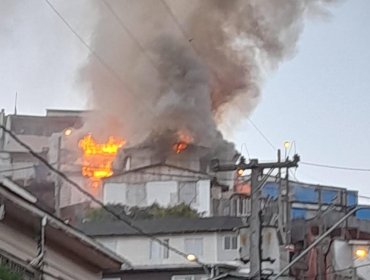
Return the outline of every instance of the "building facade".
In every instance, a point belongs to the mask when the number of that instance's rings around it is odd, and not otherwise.
[[[149,220],[139,220],[134,222],[135,226],[140,228],[147,234],[152,235],[159,239],[166,244],[177,249],[183,253],[195,255],[202,262],[210,264],[228,264],[233,265],[238,264],[240,243],[239,245],[238,229],[243,225],[240,218],[221,217],[203,218],[181,218],[169,217]],[[81,224],[81,229],[87,234],[93,237],[119,255],[124,255],[126,250],[132,253],[127,258],[134,267],[157,266],[168,267],[175,266],[188,266],[194,265],[185,258],[181,256],[146,236],[139,233],[133,229],[119,221],[108,222],[100,221],[93,221]]]
[[[0,265],[16,273],[25,280],[42,279],[86,280],[87,279],[98,280],[102,279],[103,270],[118,269],[124,264],[131,265],[122,258],[110,251],[91,238],[85,235],[52,216],[37,206],[37,198],[22,188],[10,184],[6,185],[0,183]]]

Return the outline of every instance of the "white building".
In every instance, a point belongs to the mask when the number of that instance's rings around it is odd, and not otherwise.
[[[184,253],[196,255],[200,261],[209,264],[228,264],[233,265],[240,264],[239,260],[239,243],[238,230],[242,225],[242,219],[233,217],[192,218],[182,218],[168,217],[164,218],[147,220],[139,220],[134,222],[135,226],[139,227],[146,233],[154,236],[170,246],[175,248]],[[194,265],[183,257],[163,246],[157,242],[139,233],[130,227],[119,221],[94,221],[82,224],[81,229],[87,234],[94,237],[113,251],[120,255],[125,255],[130,263],[136,268],[146,266],[172,266],[176,265],[187,266]],[[130,252],[129,256],[125,252]]]
[[[0,113],[0,124],[4,126],[9,130],[20,140],[26,144],[42,157],[47,158],[49,153],[52,135],[59,134],[66,128],[79,126],[81,123],[81,111],[47,110],[46,116],[14,115],[5,115],[4,109]],[[2,130],[0,130],[0,170],[3,176],[7,176],[23,185],[27,185],[32,181],[46,174],[44,166],[23,147],[18,144],[10,135]]]
[[[211,204],[211,178],[208,174],[166,164],[158,164],[127,171],[121,174],[114,175],[104,181],[103,190],[103,200],[104,204],[120,204],[130,206],[137,206],[142,207],[149,206],[155,203],[165,207],[183,203],[187,204],[206,216],[210,216],[212,211]]]

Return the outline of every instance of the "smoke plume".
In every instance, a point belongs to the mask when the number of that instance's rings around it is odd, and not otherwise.
[[[118,133],[132,144],[140,143],[153,133],[185,131],[190,134],[196,143],[206,146],[220,146],[222,139],[218,130],[219,125],[227,123],[235,124],[250,113],[258,102],[261,92],[261,88],[266,75],[278,67],[281,62],[293,56],[307,15],[323,11],[332,0],[153,0],[149,1],[135,0],[105,0],[98,3],[97,9],[101,12],[91,39],[92,48],[99,57],[91,56],[88,62],[81,71],[82,79],[89,88],[89,99],[93,108],[99,111],[95,119],[86,123],[100,135]]]

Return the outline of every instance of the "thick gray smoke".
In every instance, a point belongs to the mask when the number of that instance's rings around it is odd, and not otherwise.
[[[89,87],[92,106],[102,112],[94,121],[88,122],[94,129],[99,129],[99,133],[121,133],[132,145],[141,142],[154,133],[184,131],[192,136],[197,144],[208,146],[220,145],[221,138],[218,129],[221,124],[236,123],[252,111],[259,99],[262,84],[267,74],[278,66],[284,60],[295,54],[297,42],[307,15],[323,10],[331,0],[135,0],[100,0],[97,9],[101,12],[92,39],[92,47],[99,56],[101,61],[92,56],[82,71],[82,79]],[[109,69],[101,65],[102,60]]]

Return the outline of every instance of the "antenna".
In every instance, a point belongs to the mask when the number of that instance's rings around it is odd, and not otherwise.
[[[17,115],[17,97],[18,95],[16,91],[15,98],[14,113],[14,115]]]

